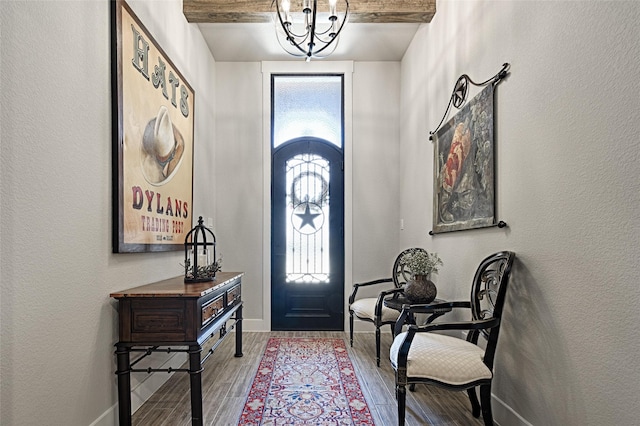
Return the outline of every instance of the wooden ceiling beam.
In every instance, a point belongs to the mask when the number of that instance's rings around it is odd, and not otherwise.
[[[195,23],[251,23],[272,22],[271,0],[183,0],[183,12],[188,22]],[[436,11],[436,0],[351,0],[349,22],[358,23],[427,23],[431,21]],[[301,4],[301,0],[293,0],[292,3],[297,2]]]

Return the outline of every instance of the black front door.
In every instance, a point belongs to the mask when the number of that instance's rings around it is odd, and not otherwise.
[[[273,151],[272,178],[272,241],[271,282],[272,330],[343,330],[344,280],[344,239],[343,235],[344,203],[343,153],[340,148],[321,138],[303,137],[286,142]]]

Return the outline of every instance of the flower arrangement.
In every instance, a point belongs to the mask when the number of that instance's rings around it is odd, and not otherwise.
[[[404,262],[413,275],[429,275],[433,273],[437,273],[439,269],[443,264],[437,253],[430,253],[426,251],[418,250],[417,251],[411,252],[404,255]]]

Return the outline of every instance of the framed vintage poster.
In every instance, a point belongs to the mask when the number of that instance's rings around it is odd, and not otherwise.
[[[486,227],[495,225],[494,166],[494,84],[489,84],[451,119],[434,134],[434,189],[433,234],[438,233]]]
[[[192,223],[194,116],[194,91],[154,38],[136,16],[126,2],[119,0],[112,3],[112,71],[113,119],[113,251],[117,253],[128,252],[147,252],[181,250]]]

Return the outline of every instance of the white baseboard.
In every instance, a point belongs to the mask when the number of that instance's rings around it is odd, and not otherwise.
[[[155,372],[141,378],[139,377],[145,373],[131,373],[137,375],[140,381],[136,386],[132,387],[131,396],[132,413],[134,413],[175,373]],[[90,424],[90,426],[113,426],[119,424],[118,415],[118,404],[116,403],[103,413],[100,417]],[[159,368],[166,369],[170,367],[174,369],[180,368],[188,359],[186,353],[174,353],[167,358]]]
[[[118,415],[117,404],[115,404],[106,411],[97,419],[88,426],[113,426],[119,424]]]
[[[174,373],[157,372],[146,375],[143,373],[132,373],[139,382],[135,384],[132,378],[131,400],[132,414],[136,412]],[[99,417],[88,426],[116,426],[119,424],[118,405],[117,403],[110,407]],[[163,354],[166,358],[153,368],[166,369],[170,367],[174,369],[180,368],[188,361],[188,357],[186,353],[174,353],[169,355]],[[243,320],[243,330],[250,331],[270,331],[269,328],[265,328],[265,321],[261,320]],[[146,363],[141,366],[136,366],[136,368],[146,368]],[[235,327],[231,332],[235,333]]]
[[[243,319],[242,322],[243,331],[252,332],[267,332],[271,331],[269,322],[263,319]]]
[[[136,387],[132,388],[131,397],[132,413],[134,413],[175,373],[158,372],[149,374]],[[184,363],[188,361],[187,353],[176,353],[171,356],[158,368],[165,369],[169,368],[176,369],[182,367]]]
[[[494,423],[500,426],[534,426],[528,422],[523,418],[514,410],[503,401],[493,394],[492,395],[492,408]]]

